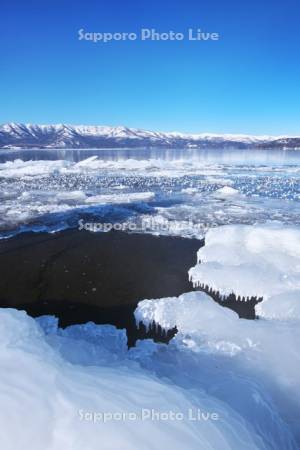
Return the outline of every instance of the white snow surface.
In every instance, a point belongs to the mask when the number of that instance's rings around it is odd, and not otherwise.
[[[162,349],[159,356],[151,357],[151,363],[156,369],[156,373],[167,375],[181,385],[211,393],[241,414],[262,437],[261,448],[272,448],[276,449],[289,448],[289,439],[285,433],[286,429],[281,420],[285,423],[295,438],[299,441],[298,415],[300,406],[300,382],[299,378],[300,358],[298,350],[300,343],[300,334],[299,321],[292,322],[264,320],[252,321],[238,318],[236,313],[217,304],[207,294],[198,291],[181,295],[177,298],[167,298],[156,300],[145,300],[139,303],[135,316],[137,324],[141,322],[148,326],[154,321],[166,330],[177,326],[178,333],[171,341],[167,351],[163,354]]]
[[[215,194],[221,196],[227,196],[236,195],[240,192],[238,190],[226,185],[221,188],[218,189]]]
[[[110,343],[113,336],[116,344],[123,341],[123,331],[94,325],[72,327],[63,331],[56,330],[56,320],[44,317],[37,322],[24,313],[10,309],[0,309],[0,348],[1,448],[8,450],[27,448],[34,450],[80,450],[84,448],[110,450],[154,449],[169,448],[177,449],[230,450],[270,448],[260,435],[260,431],[244,420],[242,414],[211,393],[200,390],[194,392],[179,383],[142,366],[138,355],[139,351],[145,363],[145,355],[168,348],[164,345],[151,344],[154,349],[144,351],[142,345],[124,355],[124,347]],[[291,433],[275,412],[270,414],[269,405],[262,404],[265,412],[264,422],[271,426],[271,432],[275,434],[272,442],[285,440],[287,450],[296,448]],[[183,420],[158,420],[142,419],[143,410],[167,414],[171,411],[184,414]],[[204,413],[217,413],[218,420],[188,420],[188,411],[197,412],[199,408]],[[116,416],[103,422],[103,413]],[[124,419],[117,419],[121,413],[126,414]],[[127,419],[135,414],[136,420]],[[145,340],[146,350],[149,345]]]
[[[198,251],[198,264],[189,270],[189,276],[194,286],[207,285],[222,295],[227,296],[232,293],[246,299],[250,297],[263,297],[263,302],[256,306],[256,311],[261,316],[282,319],[300,319],[300,230],[296,227],[290,227],[278,224],[266,224],[262,225],[230,225],[212,229],[207,232],[205,239],[205,246]]]

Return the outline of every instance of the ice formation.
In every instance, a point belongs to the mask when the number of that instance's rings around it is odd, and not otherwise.
[[[230,186],[229,186],[226,185],[221,188],[220,188],[216,191],[215,195],[222,197],[230,196],[235,195],[236,195],[240,192],[238,190],[233,188]]]
[[[275,449],[294,448],[292,435],[299,442],[298,415],[300,404],[300,383],[299,379],[300,359],[298,350],[300,343],[300,335],[299,322],[261,320],[253,321],[238,318],[236,313],[217,304],[207,294],[198,291],[185,294],[177,298],[168,298],[156,300],[145,300],[139,303],[135,316],[138,325],[141,322],[148,326],[154,321],[166,330],[177,326],[178,333],[171,341],[167,349],[161,348],[145,360],[143,364],[152,368],[160,376],[167,376],[175,383],[195,390],[204,391],[225,402],[227,406],[239,412],[250,428],[262,438],[261,448],[271,448]]]
[[[103,214],[106,222],[114,222],[116,215],[120,221],[119,204],[126,205],[127,210],[132,209],[131,221],[137,226],[141,213],[147,212],[151,217],[160,216],[176,225],[169,233],[187,237],[200,237],[196,225],[218,226],[231,223],[244,224],[260,223],[274,219],[286,224],[300,224],[300,213],[299,152],[283,152],[214,150],[208,151],[178,151],[132,150],[124,152],[120,150],[98,152],[62,150],[57,152],[57,160],[50,160],[47,151],[34,152],[25,150],[17,153],[14,161],[14,150],[0,155],[0,237],[7,230],[12,235],[16,232],[34,230],[43,223],[44,230],[50,231],[74,226],[78,219],[91,212],[101,220],[101,209],[105,204],[112,207]],[[149,233],[166,234],[166,230],[148,229]]]
[[[190,270],[190,276],[195,285],[206,285],[226,296],[233,292],[243,298],[263,296],[263,301],[256,306],[256,313],[260,316],[260,320],[251,321],[239,318],[234,312],[217,304],[206,294],[200,291],[184,294],[178,298],[168,298],[156,300],[145,300],[139,303],[135,316],[137,324],[143,323],[147,328],[154,323],[166,330],[176,327],[178,332],[167,348],[154,351],[146,342],[142,342],[131,352],[140,355],[144,347],[146,356],[142,361],[143,366],[152,367],[158,376],[166,376],[179,385],[211,393],[243,416],[243,418],[262,439],[261,448],[283,449],[284,448],[299,448],[300,436],[297,419],[300,407],[300,384],[299,380],[300,360],[298,349],[300,345],[300,233],[299,228],[273,224],[250,226],[234,225],[211,229],[206,236],[206,245],[198,251],[198,264]]]
[[[101,195],[91,196],[86,198],[85,202],[91,204],[103,204],[126,203],[152,200],[156,195],[152,192],[139,192],[135,193],[119,194]]]
[[[152,371],[142,367],[136,354],[129,351],[126,358],[116,360],[112,357],[119,354],[119,347],[111,348],[109,352],[105,353],[105,341],[110,341],[113,333],[117,341],[123,332],[93,325],[86,327],[67,330],[63,333],[56,332],[56,321],[44,318],[38,323],[23,312],[3,308],[0,312],[0,347],[1,449],[14,450],[22,448],[56,450],[107,449],[154,449],[171,448],[180,450],[184,448],[201,450],[216,449],[221,450],[260,449],[267,448],[259,434],[250,427],[238,412],[216,397],[203,391],[195,394],[189,389],[163,377],[159,377]],[[293,440],[283,423],[282,435],[289,449],[294,449]],[[99,334],[104,340],[94,339]],[[191,420],[199,415],[201,419]],[[278,431],[274,422],[274,432]],[[45,328],[46,334],[40,326]]]
[[[209,230],[205,239],[205,246],[198,251],[198,264],[189,271],[190,278],[195,286],[207,286],[215,291],[219,292],[221,296],[227,296],[232,293],[246,300],[250,297],[263,297],[263,302],[256,306],[256,311],[262,317],[300,319],[300,228],[284,226],[277,224],[247,226],[237,225],[230,225]]]
[[[199,251],[200,267],[217,260],[221,268],[231,261],[231,272],[243,265],[246,276],[239,281],[246,283],[249,277],[253,282],[245,285],[245,293],[252,296],[260,286],[268,297],[259,305],[265,317],[255,321],[241,319],[232,311],[217,304],[205,293],[198,291],[184,294],[180,297],[141,301],[135,312],[136,323],[148,326],[154,323],[166,330],[176,327],[178,331],[168,345],[156,343],[150,340],[138,341],[135,347],[128,350],[125,331],[109,325],[97,325],[90,323],[60,329],[56,317],[44,316],[34,320],[22,312],[10,309],[0,309],[0,357],[1,445],[7,450],[22,448],[58,450],[65,449],[115,449],[160,449],[164,447],[196,449],[229,450],[251,449],[295,450],[299,448],[300,438],[298,419],[300,405],[299,358],[300,335],[297,285],[299,266],[299,233],[298,229],[266,226],[230,226],[210,231],[207,237],[207,246]],[[257,269],[251,277],[255,264],[261,265],[260,277]],[[23,425],[19,432],[15,433],[16,423]],[[233,280],[227,274],[225,279],[228,283]]]

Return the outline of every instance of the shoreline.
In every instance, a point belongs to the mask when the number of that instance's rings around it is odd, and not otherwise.
[[[107,323],[126,329],[130,346],[143,332],[136,329],[133,313],[139,300],[179,295],[194,289],[188,279],[188,270],[196,261],[196,252],[201,246],[201,240],[137,234],[114,231],[106,233],[96,233],[74,230],[67,230],[52,234],[44,233],[24,233],[0,242],[0,268],[2,275],[0,282],[0,307],[10,307],[24,310],[32,316],[48,314],[57,316],[62,327],[77,323],[84,323],[90,321],[103,324]]]
[[[64,327],[91,321],[100,324],[110,324],[127,330],[128,345],[132,347],[137,339],[149,337],[166,343],[176,333],[175,329],[166,334],[152,327],[147,334],[145,329],[136,327],[133,313],[140,300],[168,297],[175,297],[194,290],[192,283],[188,281],[188,269],[195,265],[199,248],[204,245],[204,241],[179,237],[163,236],[156,236],[149,234],[139,234],[116,231],[94,233],[69,229],[50,234],[45,232],[36,233],[28,232],[0,241],[0,307],[9,307],[24,310],[31,316],[54,315],[59,318],[59,326]],[[218,297],[209,293],[216,302],[237,312],[239,316],[249,319],[255,319],[254,302],[240,302],[232,298],[220,302]]]

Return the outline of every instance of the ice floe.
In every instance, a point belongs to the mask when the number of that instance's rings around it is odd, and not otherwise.
[[[300,282],[300,228],[283,226],[279,224],[266,224],[264,225],[231,225],[210,229],[207,233],[205,239],[205,246],[198,251],[198,264],[189,270],[189,276],[194,285],[203,287],[207,286],[222,295],[227,296],[232,293],[246,300],[251,297],[263,298],[263,302],[256,307],[257,313],[262,316],[276,318],[299,318]]]
[[[46,215],[53,215],[53,225],[48,229],[53,230],[57,214],[57,229],[60,229],[64,211],[66,216],[76,216],[80,209],[107,204],[117,205],[123,202],[127,204],[140,202],[146,204],[155,197],[157,209],[152,209],[151,215],[159,215],[177,223],[190,221],[190,225],[182,227],[180,231],[170,230],[170,234],[175,234],[186,237],[198,237],[197,229],[193,224],[207,224],[207,226],[218,226],[230,223],[251,224],[275,219],[286,224],[300,224],[300,191],[299,168],[291,155],[284,164],[279,164],[264,153],[246,151],[238,158],[239,153],[220,154],[217,150],[177,154],[175,150],[164,154],[160,152],[142,151],[140,155],[132,150],[125,156],[116,150],[113,154],[105,151],[99,151],[93,156],[83,152],[79,161],[76,151],[64,151],[57,154],[61,159],[47,159],[35,160],[37,153],[26,151],[19,153],[24,159],[17,159],[0,163],[0,200],[1,230],[9,230],[32,229],[43,221]],[[105,216],[110,223],[113,219],[114,212],[112,207],[111,217]],[[252,156],[254,160],[253,164],[246,163]],[[154,230],[154,234],[160,234],[159,230]],[[54,154],[44,153],[52,158]],[[65,228],[70,223],[66,219]],[[163,229],[161,234],[168,234]],[[13,153],[6,156],[12,158]]]

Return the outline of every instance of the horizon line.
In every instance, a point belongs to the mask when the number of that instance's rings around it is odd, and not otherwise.
[[[300,138],[300,133],[292,135],[288,134],[281,134],[277,135],[269,134],[263,134],[227,132],[207,132],[209,131],[201,132],[170,131],[153,130],[151,129],[134,127],[125,125],[114,125],[93,124],[95,125],[87,124],[78,124],[63,122],[54,123],[50,123],[16,122],[11,121],[9,122],[4,122],[0,124],[1,128],[7,125],[10,126],[22,125],[26,126],[53,127],[57,126],[76,127],[86,127],[90,128],[97,127],[114,129],[121,128],[131,130],[135,130],[148,132],[155,133],[159,133],[167,135],[172,135],[199,136],[211,136],[215,137],[222,136],[250,137],[278,139],[283,138]]]

